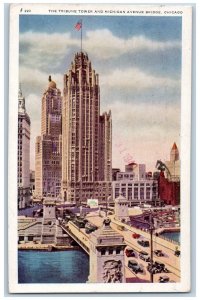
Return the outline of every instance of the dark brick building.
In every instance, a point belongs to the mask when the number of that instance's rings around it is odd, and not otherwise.
[[[161,171],[158,180],[158,195],[161,201],[168,205],[174,205],[172,206],[179,205],[180,203],[180,181],[170,181],[169,179],[165,178],[164,172]]]

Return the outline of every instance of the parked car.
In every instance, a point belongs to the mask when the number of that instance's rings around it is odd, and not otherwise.
[[[175,250],[174,255],[178,257],[179,257],[181,253],[180,250]]]
[[[133,272],[137,274],[138,273],[143,273],[143,268],[136,262],[138,261],[133,260],[129,260],[128,265],[129,268],[132,269]]]
[[[164,256],[164,252],[163,254],[162,250],[155,250],[154,253],[156,256],[160,257]]]
[[[117,225],[117,229],[123,231],[125,230],[123,229],[125,229],[123,225]]]
[[[134,251],[135,250],[130,249],[126,249],[125,252],[126,256],[129,257],[135,257],[136,255]]]
[[[159,282],[162,283],[170,282],[169,281],[169,277],[164,275],[165,276],[160,276],[159,278]]]
[[[87,234],[89,234],[97,229],[97,226],[93,225],[90,223],[86,223],[85,228],[86,235]]]
[[[132,236],[135,240],[136,239],[140,238],[140,234],[136,233],[133,233]]]
[[[147,267],[147,269],[150,273],[155,274],[165,272],[167,272],[165,271],[170,272],[165,268],[165,264],[157,262],[156,260],[153,264],[149,263]]]
[[[149,241],[142,240],[138,240],[137,243],[142,246],[145,247],[149,247],[150,243],[149,245]]]
[[[145,261],[146,262],[150,262],[150,257],[148,253],[144,251],[140,251],[139,256],[139,258]]]
[[[77,218],[77,219],[74,220],[74,223],[77,227],[81,228],[85,228],[85,222],[84,221]]]

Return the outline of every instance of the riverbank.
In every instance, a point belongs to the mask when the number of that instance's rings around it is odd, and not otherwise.
[[[61,245],[49,244],[43,244],[37,243],[39,244],[31,243],[25,243],[21,244],[18,244],[18,250],[28,250],[45,251],[67,251],[76,250],[80,250],[80,247],[78,246]]]

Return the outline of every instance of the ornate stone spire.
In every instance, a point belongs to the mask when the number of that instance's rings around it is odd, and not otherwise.
[[[21,84],[20,82],[18,93],[18,111],[21,113],[26,113],[25,102],[25,98],[23,96],[21,88]]]

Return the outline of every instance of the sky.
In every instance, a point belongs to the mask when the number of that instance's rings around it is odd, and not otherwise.
[[[51,75],[58,88],[63,92],[63,74],[68,72],[75,53],[80,51],[80,31],[76,31],[74,26],[82,17],[83,29],[83,51],[87,52],[93,68],[99,74],[100,92],[100,106],[101,112],[111,110],[113,126],[112,163],[113,169],[118,167],[123,170],[126,163],[130,160],[139,163],[146,163],[148,171],[154,171],[156,162],[159,158],[164,161],[169,160],[170,150],[175,141],[180,146],[181,75],[181,44],[182,28],[181,17],[177,17],[101,16],[78,16],[20,15],[19,32],[19,80],[21,84],[23,94],[26,99],[26,108],[31,120],[31,169],[34,169],[34,159],[35,137],[40,135],[41,113],[41,102],[42,96],[48,85],[48,76]]]

